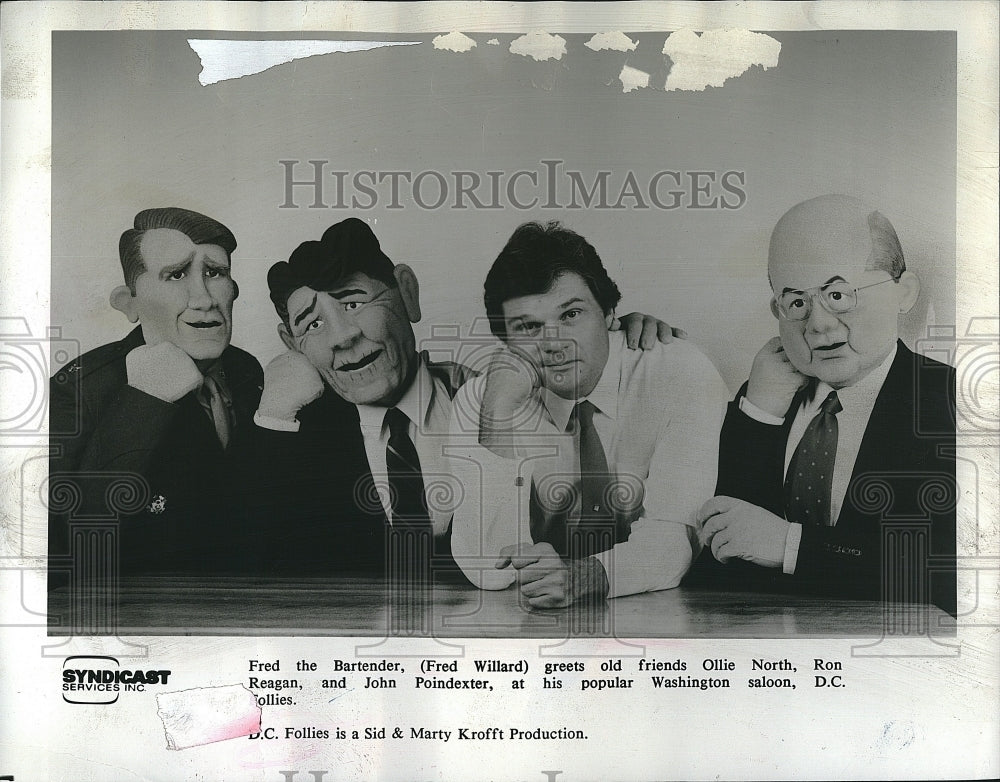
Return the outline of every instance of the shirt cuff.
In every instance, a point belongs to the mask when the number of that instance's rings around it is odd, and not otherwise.
[[[802,530],[802,525],[797,523],[790,523],[786,537],[783,561],[782,565],[783,573],[787,575],[794,574],[797,562],[797,557],[801,540]]]
[[[616,588],[616,581],[613,564],[613,556],[611,553],[612,549],[611,549],[592,555],[592,558],[597,560],[603,568],[608,581],[609,590],[606,596],[609,599],[615,598],[621,594],[621,590]]]
[[[297,420],[289,421],[268,416],[262,415],[258,410],[254,415],[254,423],[262,428],[278,431],[295,432],[299,432],[300,422]]]
[[[784,417],[779,417],[762,410],[748,400],[745,396],[741,396],[739,402],[739,410],[751,418],[761,423],[772,425],[780,425],[784,423]]]

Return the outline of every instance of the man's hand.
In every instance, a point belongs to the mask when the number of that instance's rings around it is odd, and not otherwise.
[[[808,382],[808,378],[797,371],[789,360],[782,346],[779,336],[768,341],[755,356],[752,367],[746,395],[746,399],[758,408],[779,418],[785,415],[796,392]]]
[[[673,328],[663,321],[642,313],[634,312],[613,320],[610,327],[611,331],[624,330],[626,342],[629,349],[634,349],[638,347],[645,351],[651,349],[659,342],[665,344],[672,342],[674,338],[686,339],[688,335],[683,329]]]
[[[725,496],[717,496],[705,502],[698,514],[698,521],[704,525],[698,537],[704,546],[710,546],[713,554],[719,562],[725,563],[732,559],[743,559],[765,567],[781,567],[783,563],[786,538],[791,524],[766,510],[745,501]]]
[[[324,383],[318,372],[304,355],[295,351],[288,351],[272,359],[266,367],[264,373],[264,386],[258,411],[260,415],[290,422],[294,421],[300,409],[321,396],[324,390]]]
[[[529,605],[536,608],[556,608],[568,606],[580,598],[592,594],[602,598],[610,591],[607,577],[601,562],[591,557],[576,561],[565,562],[549,543],[505,546],[501,551],[495,566],[498,570],[512,565],[516,570],[521,593],[527,598]]]
[[[534,365],[523,355],[505,346],[494,352],[485,376],[485,386],[480,415],[480,444],[505,457],[513,456],[513,422],[525,405],[536,395],[541,384],[541,377]]]
[[[201,387],[204,379],[191,357],[175,344],[165,341],[154,345],[142,345],[131,350],[126,357],[127,380],[129,385],[145,393],[167,402],[175,402],[191,392]]]

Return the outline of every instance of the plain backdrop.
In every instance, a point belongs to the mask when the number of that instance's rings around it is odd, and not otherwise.
[[[478,45],[466,54],[435,50],[426,35],[396,37],[419,45],[311,57],[238,79],[200,86],[200,60],[186,39],[214,37],[206,32],[98,31],[53,34],[52,323],[84,350],[124,336],[130,325],[106,300],[120,280],[117,239],[140,209],[171,204],[204,212],[226,223],[239,239],[233,269],[242,291],[235,305],[233,341],[265,362],[282,350],[266,285],[266,268],[351,214],[370,221],[390,258],[410,264],[419,276],[424,314],[417,340],[428,337],[431,324],[467,326],[483,314],[481,294],[486,271],[512,230],[525,219],[559,219],[592,241],[625,295],[619,312],[645,310],[684,328],[714,362],[733,391],[744,380],[758,346],[775,334],[765,273],[768,236],[778,217],[794,203],[826,192],[850,193],[872,203],[894,222],[910,266],[924,282],[920,303],[903,322],[903,338],[913,347],[931,324],[955,323],[956,35],[952,32],[817,31],[769,33],[781,43],[779,65],[771,69],[753,68],[722,86],[693,93],[646,88],[625,94],[617,77],[624,63],[649,71],[670,66],[661,53],[666,34],[635,34],[636,52],[594,52],[584,46],[589,36],[565,35],[567,52],[559,61],[538,62],[508,51],[513,35],[473,35]],[[537,171],[544,176],[541,160],[558,159],[589,182],[599,170],[610,170],[613,194],[630,170],[641,184],[660,171],[744,171],[746,203],[738,210],[629,209],[423,209],[407,198],[393,210],[385,197],[374,209],[310,209],[310,192],[296,190],[297,209],[283,209],[285,175],[280,160],[302,160],[295,173],[304,179],[314,158],[329,161],[326,170],[420,171]],[[394,39],[327,33],[297,37]]]

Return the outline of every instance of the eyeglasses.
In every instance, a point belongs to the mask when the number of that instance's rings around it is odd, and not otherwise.
[[[782,317],[790,321],[803,321],[811,315],[813,298],[818,299],[822,307],[831,314],[838,315],[853,311],[858,305],[858,291],[886,283],[899,281],[895,278],[889,279],[856,288],[845,282],[833,282],[803,291],[788,291],[775,295],[774,300]]]

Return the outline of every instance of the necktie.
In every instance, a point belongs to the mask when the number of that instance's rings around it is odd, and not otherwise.
[[[584,400],[575,407],[576,418],[579,426],[579,445],[581,488],[581,521],[586,522],[606,523],[611,517],[608,488],[612,479],[603,447],[598,433],[592,420],[596,409],[591,402]]]
[[[532,537],[535,542],[549,542],[560,555],[573,559],[583,558],[611,548],[620,537],[615,534],[615,515],[609,504],[614,476],[610,471],[604,449],[593,421],[593,416],[596,409],[591,402],[584,400],[577,404],[569,420],[568,431],[577,431],[577,471],[572,489],[548,476],[532,482],[529,506]],[[578,499],[579,514],[571,514]]]
[[[210,376],[205,376],[201,394],[202,405],[206,408],[214,424],[220,442],[225,450],[228,445],[230,436],[230,423],[228,407],[223,397],[217,382]]]
[[[816,415],[808,425],[790,461],[785,486],[786,519],[793,522],[831,527],[836,520],[831,518],[831,489],[838,437],[838,424],[836,416],[843,409],[834,390],[824,401]]]
[[[390,496],[391,526],[387,528],[387,574],[391,601],[394,607],[393,620],[410,627],[422,620],[418,601],[414,602],[414,589],[429,583],[432,548],[432,530],[425,499],[423,478],[418,454],[409,433],[409,418],[397,408],[389,408],[385,418],[389,431],[386,453],[386,462]]]
[[[389,435],[386,452],[386,463],[391,496],[392,522],[393,526],[405,527],[431,527],[424,494],[424,485],[419,458],[413,442],[409,435],[409,420],[405,413],[396,408],[392,408],[387,411],[385,419],[388,425]]]

